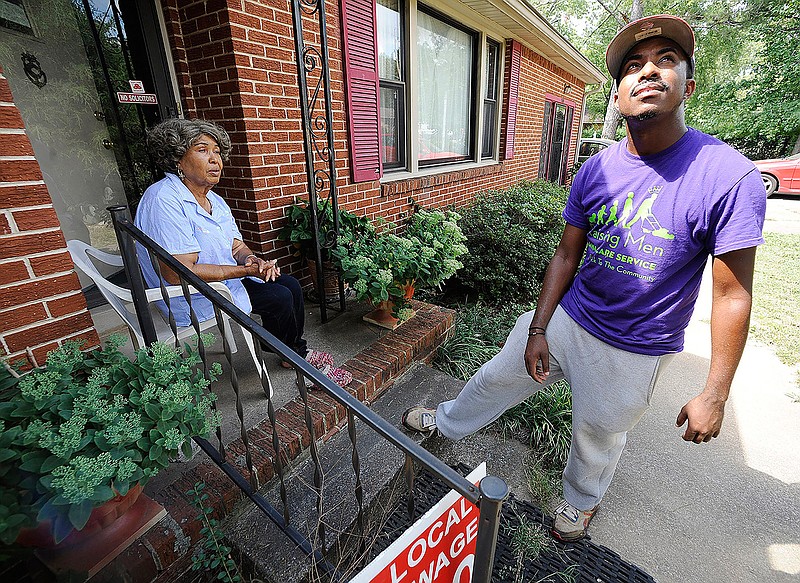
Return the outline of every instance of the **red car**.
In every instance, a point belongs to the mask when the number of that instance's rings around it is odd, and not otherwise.
[[[800,194],[800,152],[784,159],[775,159],[755,161],[754,163],[761,173],[762,178],[768,197],[774,193]]]

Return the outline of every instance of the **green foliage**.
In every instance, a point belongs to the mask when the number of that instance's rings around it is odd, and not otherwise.
[[[231,548],[224,544],[224,536],[221,531],[217,520],[211,516],[213,511],[206,503],[209,494],[204,493],[205,483],[197,482],[192,489],[185,493],[191,497],[192,504],[199,512],[196,518],[203,525],[199,533],[203,538],[201,544],[192,558],[192,570],[212,571],[216,573],[216,579],[226,583],[235,583],[241,581],[242,577],[236,564],[230,556]]]
[[[549,534],[544,524],[530,521],[527,516],[519,513],[511,502],[513,513],[512,518],[501,523],[501,529],[508,538],[511,553],[515,560],[513,566],[506,563],[498,572],[497,576],[502,580],[517,583],[523,583],[527,581],[531,583],[574,583],[580,574],[579,566],[573,563],[566,566],[563,570],[552,572],[539,579],[530,579],[530,571],[526,571],[526,567],[530,563],[537,560],[543,553],[550,554],[557,552],[555,543]],[[547,564],[547,561],[543,559],[541,564]],[[562,558],[569,559],[565,554]]]
[[[533,501],[544,511],[548,512],[554,509],[553,503],[560,499],[562,491],[562,477],[563,467],[554,465],[539,454],[532,451],[524,461],[524,468],[527,485]]]
[[[48,520],[52,523],[54,540],[59,543],[74,529],[84,528],[93,508],[119,495],[125,495],[133,485],[145,483],[169,464],[169,460],[181,450],[187,456],[191,455],[190,437],[207,435],[219,422],[218,414],[210,412],[215,395],[206,393],[207,386],[222,372],[219,364],[212,365],[207,379],[196,366],[200,361],[196,351],[187,345],[185,355],[167,344],[155,343],[149,348],[138,350],[133,362],[118,350],[124,338],[115,336],[102,348],[83,354],[78,342],[67,342],[49,354],[45,366],[16,379],[4,370],[0,375],[0,387],[4,388],[0,404],[0,500],[17,500],[0,510],[0,540],[7,545],[14,541],[21,527]]]
[[[800,12],[800,0],[749,0],[731,7],[728,13],[709,16],[698,11],[689,16],[700,24],[702,34],[698,54],[698,71],[705,75],[699,80],[697,94],[686,110],[689,123],[714,135],[736,147],[753,160],[784,156],[792,152],[800,135],[800,75],[797,68],[797,55],[800,50],[800,27],[797,16]]]
[[[525,562],[535,560],[552,545],[550,537],[541,524],[530,521],[523,517],[519,517],[519,521],[513,527],[509,527],[511,549],[515,558],[514,583],[522,583],[524,575],[524,568]]]
[[[485,301],[492,303],[531,302],[538,296],[546,269],[560,239],[564,224],[561,214],[568,192],[562,187],[547,181],[526,182],[501,191],[490,191],[476,198],[473,204],[464,210],[460,225],[466,237],[469,254],[463,261],[465,267],[457,274],[463,282],[477,291]]]
[[[315,259],[315,254],[311,210],[311,204],[307,201],[297,201],[286,209],[287,222],[278,233],[279,239],[291,242],[295,250],[294,255],[307,259]],[[322,252],[322,260],[330,260],[330,250],[336,243],[336,237],[333,227],[333,215],[332,206],[329,200],[317,200],[318,238]],[[363,237],[370,238],[374,235],[375,230],[368,218],[354,214],[339,208],[339,227],[341,236],[347,234],[355,238]]]
[[[800,52],[800,0],[686,0],[679,4],[665,0],[649,0],[642,3],[644,14],[673,14],[687,20],[693,27],[696,37],[696,70],[697,90],[687,105],[686,114],[689,125],[718,137],[736,147],[752,159],[783,156],[797,149],[800,132],[800,77],[797,66],[797,56]],[[631,0],[613,4],[591,0],[530,0],[533,5],[593,63],[605,72],[604,51],[623,20],[631,15]],[[610,83],[602,91],[587,98],[588,119],[603,119],[608,101]]]
[[[420,209],[413,216],[403,236],[412,242],[412,247],[419,255],[418,260],[412,263],[411,270],[408,274],[420,287],[436,287],[453,275],[464,265],[457,259],[467,253],[466,238],[458,224],[460,215],[452,211],[431,211]]]
[[[534,308],[533,304],[523,305],[513,303],[495,306],[480,302],[470,304],[466,303],[456,306],[457,314],[453,335],[441,345],[434,359],[434,366],[450,375],[466,381],[486,362],[497,354],[519,315]]]
[[[572,422],[571,394],[568,383],[560,381],[535,394],[522,403],[506,411],[494,424],[504,435],[517,437],[529,442],[532,448],[537,452],[545,466],[563,468],[566,463],[571,440]]]
[[[403,235],[394,235],[394,225],[387,223],[383,229],[370,236],[360,236],[345,232],[339,237],[340,243],[333,252],[333,258],[342,271],[342,276],[355,290],[357,299],[370,301],[374,304],[389,300],[395,303],[395,313],[401,320],[407,304],[404,287],[409,284],[432,287],[437,286],[456,272],[462,265],[458,259],[468,250],[463,244],[464,236],[457,223],[459,215],[451,211],[432,211],[421,209],[415,213]]]

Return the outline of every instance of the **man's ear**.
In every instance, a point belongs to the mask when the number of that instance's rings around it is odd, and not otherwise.
[[[687,79],[685,83],[684,100],[688,100],[694,92],[696,88],[696,83],[694,79]]]

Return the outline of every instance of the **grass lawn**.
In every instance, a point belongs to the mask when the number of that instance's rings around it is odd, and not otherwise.
[[[781,361],[789,366],[797,367],[800,362],[800,234],[765,233],[766,244],[758,248],[755,268],[754,297],[751,325],[751,336],[773,348]],[[800,387],[800,369],[797,380]]]

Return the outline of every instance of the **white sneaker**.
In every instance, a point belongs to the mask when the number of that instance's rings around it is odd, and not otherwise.
[[[404,426],[412,430],[430,435],[436,430],[436,410],[420,406],[414,406],[405,411],[402,416],[401,421]]]
[[[554,511],[554,524],[551,530],[551,535],[558,540],[565,542],[575,542],[585,537],[589,524],[599,507],[599,504],[590,510],[582,511],[573,506],[564,499]]]

